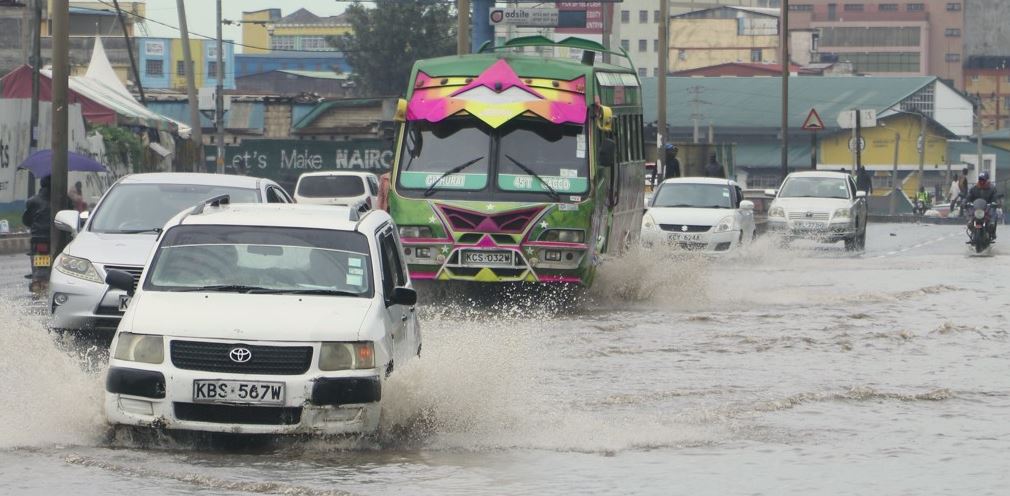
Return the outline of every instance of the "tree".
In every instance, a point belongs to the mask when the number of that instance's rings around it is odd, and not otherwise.
[[[418,59],[448,55],[455,52],[455,13],[450,3],[443,0],[375,0],[375,8],[367,8],[358,2],[350,6],[345,13],[354,33],[330,38],[329,42],[344,53],[354,73],[352,78],[361,92],[374,95],[387,96],[404,94],[413,63]]]

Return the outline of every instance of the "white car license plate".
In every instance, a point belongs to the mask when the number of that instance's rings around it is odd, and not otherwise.
[[[669,240],[675,242],[699,242],[701,239],[701,234],[690,234],[674,233],[669,235]]]
[[[193,380],[193,402],[225,403],[260,404],[267,405],[283,405],[285,400],[285,384],[281,382],[265,382],[222,380]]]
[[[509,267],[513,265],[513,256],[514,252],[510,251],[494,251],[468,250],[462,252],[462,263],[465,265],[490,266],[502,266]]]
[[[798,221],[793,224],[797,229],[814,230],[819,230],[824,229],[828,226],[824,223],[820,222]]]

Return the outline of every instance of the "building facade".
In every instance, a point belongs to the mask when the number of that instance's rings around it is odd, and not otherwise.
[[[669,22],[669,69],[674,72],[732,62],[773,63],[778,62],[779,38],[779,9],[763,8],[749,8],[725,6],[689,12],[672,16]]]
[[[966,29],[964,10],[965,0],[877,0],[871,1],[797,0],[790,4],[789,20],[791,29],[816,30],[818,37],[816,48],[822,62],[851,62],[857,73],[872,75],[910,76],[915,75],[935,75],[959,89],[962,83],[962,67],[965,60],[963,39]]]
[[[990,132],[1010,127],[1010,56],[974,56],[969,59],[964,68],[964,77],[963,88],[968,95],[975,98],[980,105],[980,119],[984,132]]]
[[[243,12],[242,22],[244,53],[252,54],[285,51],[337,51],[326,38],[352,33],[352,28],[344,15],[321,17],[303,8],[285,16],[281,16],[281,9],[266,9],[257,11]]]
[[[313,71],[343,74],[349,73],[351,69],[344,55],[340,52],[268,52],[266,53],[243,53],[235,55],[235,77],[240,78],[256,74],[274,71]]]
[[[175,38],[137,38],[136,43],[141,81],[145,88],[186,90],[186,67],[184,62],[182,40]],[[193,60],[195,83],[197,87],[213,87],[217,85],[217,42],[213,40],[190,38],[190,49]],[[224,88],[235,89],[235,63],[234,46],[231,42],[223,43]]]

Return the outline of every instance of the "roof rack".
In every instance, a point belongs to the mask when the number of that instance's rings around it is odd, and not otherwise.
[[[190,215],[199,215],[203,213],[204,209],[208,206],[215,207],[219,207],[223,205],[230,205],[230,194],[225,194],[210,198],[196,205],[190,213]]]
[[[610,50],[599,43],[587,39],[572,36],[559,41],[554,41],[544,36],[537,35],[513,38],[500,45],[494,45],[491,40],[485,41],[479,49],[477,53],[486,53],[518,47],[561,47],[577,49],[605,54],[617,55],[628,62],[627,68],[634,70],[634,65],[626,51],[622,48],[618,51]]]

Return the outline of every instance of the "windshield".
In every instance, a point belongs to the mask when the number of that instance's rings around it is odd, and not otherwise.
[[[788,179],[783,186],[779,195],[782,198],[806,198],[804,197],[847,199],[850,198],[846,180],[839,178],[815,177],[794,177]]]
[[[351,197],[363,195],[365,192],[363,180],[360,176],[332,175],[321,175],[319,176],[303,176],[299,181],[297,187],[297,195],[310,198],[322,198]]]
[[[259,203],[259,192],[255,189],[216,186],[173,184],[121,184],[112,188],[95,213],[88,228],[95,233],[129,233],[152,232],[163,227],[166,222],[181,211],[213,197],[228,194],[232,203]]]
[[[667,183],[661,185],[653,200],[653,207],[711,208],[733,208],[730,187],[726,185],[714,184],[682,183]]]
[[[404,142],[402,165],[399,175],[400,185],[407,188],[424,189],[430,188],[460,190],[480,190],[486,188],[489,164],[487,159],[490,147],[489,128],[472,119],[449,119],[439,122],[414,121],[409,124]]]
[[[558,125],[543,121],[523,120],[512,121],[500,130],[497,185],[503,191],[547,192],[552,189],[558,193],[586,193],[589,187],[589,166],[587,158],[586,137],[581,126]]]
[[[222,291],[226,292],[312,294],[371,297],[372,293],[371,267],[367,239],[361,233],[314,229],[242,226],[200,225],[175,227],[168,231],[153,260],[144,289],[158,291]]]

